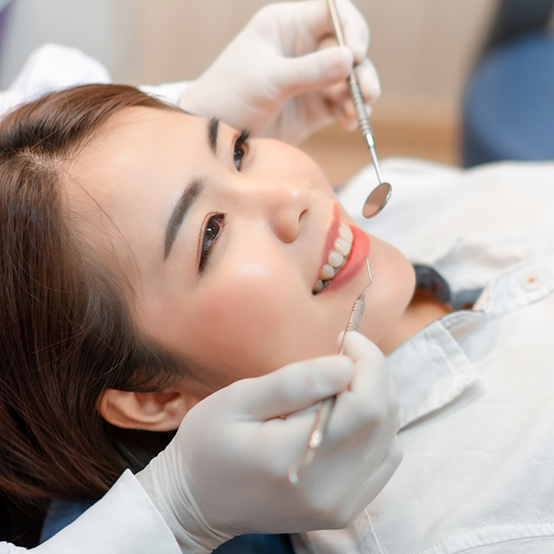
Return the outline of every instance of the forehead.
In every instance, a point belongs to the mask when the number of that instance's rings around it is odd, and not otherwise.
[[[206,121],[181,112],[149,108],[128,108],[111,118],[103,130],[94,137],[79,153],[67,168],[70,178],[66,181],[68,196],[79,199],[77,203],[91,201],[108,212],[132,205],[137,205],[156,195],[160,196],[172,189],[186,186],[186,177],[203,170],[209,158],[209,152],[206,135]]]
[[[112,246],[118,246],[115,237],[120,236],[128,244],[144,235],[146,224],[151,232],[161,233],[171,208],[192,177],[203,172],[211,158],[207,140],[206,120],[177,111],[139,107],[126,109],[112,117],[106,125],[79,153],[66,168],[69,178],[64,180],[66,196],[80,228],[85,230],[89,241],[98,235],[104,242],[106,235],[111,238]]]
[[[181,147],[204,149],[206,145],[205,132],[206,120],[177,111],[139,107],[125,109],[111,118],[104,127],[87,145],[79,154],[74,161],[73,171],[95,172],[112,173],[117,176],[120,171],[128,172],[134,168],[143,169],[150,167],[152,163],[167,163],[178,151],[182,156],[186,153]]]

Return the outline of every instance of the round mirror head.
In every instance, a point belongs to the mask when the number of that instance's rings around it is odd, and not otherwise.
[[[389,183],[383,182],[378,185],[369,195],[364,204],[362,212],[365,218],[370,218],[374,217],[381,212],[387,203],[392,193],[392,187]]]

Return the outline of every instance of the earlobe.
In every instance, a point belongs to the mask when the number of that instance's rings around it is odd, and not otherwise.
[[[168,431],[177,429],[186,414],[199,399],[193,399],[180,391],[139,393],[109,389],[102,397],[98,403],[98,410],[102,417],[111,424],[121,428],[155,431]]]

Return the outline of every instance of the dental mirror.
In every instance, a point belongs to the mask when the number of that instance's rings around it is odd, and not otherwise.
[[[383,181],[380,166],[379,159],[376,151],[374,138],[359,82],[354,68],[352,68],[347,79],[354,107],[361,132],[367,142],[378,178],[379,184],[369,195],[364,204],[362,213],[365,218],[370,218],[374,217],[381,212],[387,203],[392,193],[392,186],[388,183]],[[334,0],[327,0],[329,12],[338,43],[341,47],[346,45],[340,20]]]
[[[368,196],[364,204],[362,212],[365,218],[370,218],[374,217],[381,212],[386,205],[392,193],[392,186],[386,182],[381,182]]]

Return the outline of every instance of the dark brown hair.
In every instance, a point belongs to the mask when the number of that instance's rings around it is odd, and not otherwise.
[[[159,390],[187,374],[194,379],[190,365],[140,337],[133,327],[122,281],[82,246],[62,198],[63,164],[74,157],[106,124],[113,115],[128,107],[139,106],[166,110],[171,108],[131,87],[108,85],[88,85],[50,94],[11,113],[0,121],[0,489],[27,501],[53,497],[98,497],[105,493],[125,468],[140,469],[161,446],[141,437],[150,433],[116,430],[101,418],[96,409],[96,402],[107,389],[142,391]]]

